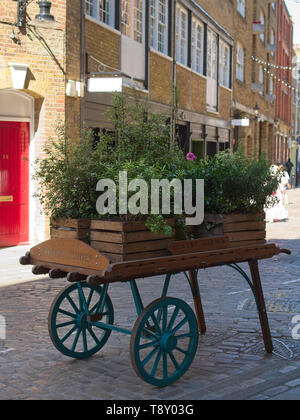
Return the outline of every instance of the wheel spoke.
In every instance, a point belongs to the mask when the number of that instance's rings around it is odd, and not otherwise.
[[[163,308],[163,312],[162,316],[163,320],[162,325],[162,331],[164,334],[167,330],[167,324],[168,312],[168,308],[166,304]]]
[[[179,307],[175,307],[173,314],[168,326],[168,330],[169,332],[172,328],[179,312],[180,310],[180,308]]]
[[[176,346],[176,350],[177,350],[182,353],[186,355],[190,355],[190,352],[187,351],[180,348],[181,347]]]
[[[85,327],[82,331],[83,342],[84,352],[86,353],[88,351],[87,342],[86,330]]]
[[[60,341],[62,344],[76,331],[77,327],[78,326],[74,326]]]
[[[142,361],[142,364],[145,368],[145,366],[159,350],[159,347],[156,347],[155,349],[151,351],[149,355]]]
[[[183,326],[188,322],[188,318],[186,316],[172,331],[174,335],[182,326]]]
[[[87,301],[87,305],[88,309],[91,303],[92,298],[94,291],[93,287],[90,291]]]
[[[80,313],[80,311],[70,296],[71,295],[67,295],[67,299],[72,307],[76,314]]]
[[[161,329],[157,320],[154,314],[151,314],[151,319],[152,319],[158,333],[161,334],[162,334]]]
[[[173,364],[177,371],[180,369],[180,365],[179,364],[175,358],[173,352],[171,351],[168,353]]]
[[[152,331],[147,329],[148,328],[143,328],[143,333],[144,333],[151,336],[152,337],[157,340],[160,338]]]
[[[77,318],[77,315],[75,314],[73,314],[69,312],[62,309],[58,309],[58,312],[69,317],[71,317],[75,319]]]
[[[157,340],[156,342],[150,341],[152,342],[149,342],[145,344],[143,344],[139,346],[139,350],[141,350],[151,347],[155,347],[159,344]]]
[[[186,338],[192,338],[193,336],[193,334],[191,333],[186,333],[188,334],[183,334],[176,336],[175,336],[177,340],[183,339]]]
[[[72,325],[76,324],[76,323],[75,319],[74,321],[71,321],[56,325],[56,327],[57,329]]]
[[[74,340],[72,348],[72,352],[74,352],[78,343],[79,337],[81,333],[81,328],[79,328],[76,334],[75,340]]]
[[[80,303],[80,307],[81,311],[83,311],[87,314],[89,313],[87,304],[82,287],[81,283],[78,283],[78,291]]]
[[[88,327],[88,331],[91,336],[95,342],[97,346],[98,344],[99,346],[100,342],[95,334],[92,329],[92,327]]]
[[[152,368],[151,375],[151,376],[155,377],[156,372],[161,358],[162,352],[161,350],[160,350],[156,357],[156,359]]]
[[[163,378],[166,379],[168,378],[168,371],[167,358],[167,354],[164,350],[163,352]]]

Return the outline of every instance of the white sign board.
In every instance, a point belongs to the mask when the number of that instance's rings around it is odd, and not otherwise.
[[[232,120],[231,122],[232,126],[238,127],[237,126],[245,127],[249,127],[250,123],[250,119],[244,118],[245,119],[240,119]]]
[[[94,77],[88,79],[88,92],[94,93],[121,92],[122,92],[122,89],[123,81],[121,77]]]

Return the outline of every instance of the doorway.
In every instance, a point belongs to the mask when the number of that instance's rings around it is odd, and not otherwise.
[[[30,131],[30,124],[26,122],[0,121],[0,247],[22,245],[29,243],[29,153]]]

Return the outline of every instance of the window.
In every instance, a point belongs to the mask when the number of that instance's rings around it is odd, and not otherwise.
[[[264,95],[264,87],[263,89],[264,81],[264,73],[263,66],[260,65],[259,68],[259,84],[263,85],[262,86],[262,88],[259,92],[260,95]]]
[[[222,41],[220,41],[220,45],[219,64],[219,83],[224,86],[228,88],[230,87],[230,49],[229,45]]]
[[[144,5],[144,0],[121,0],[121,30],[123,34],[131,38],[140,43],[143,43],[143,27],[144,13],[143,9]]]
[[[268,86],[269,95],[273,95],[274,93],[274,84],[273,79],[271,76],[269,79],[269,88]]]
[[[244,82],[244,69],[245,55],[243,46],[239,43],[237,43],[237,47],[236,66],[236,79],[242,82]]]
[[[204,70],[204,26],[202,22],[195,18],[193,18],[192,23],[192,69],[197,72],[201,74],[203,74]]]
[[[245,17],[246,15],[246,0],[237,0],[237,8],[238,12],[242,15],[241,16]]]
[[[114,27],[114,9],[115,1],[113,0],[85,0],[86,6],[86,14],[89,16],[93,17],[95,19],[108,25]]]
[[[167,54],[168,50],[168,33],[167,29],[168,23],[168,0],[150,0],[150,43],[151,47],[158,51],[162,53]]]
[[[261,9],[260,14],[260,20],[259,18],[261,25],[265,25],[265,18],[264,13]],[[264,32],[260,34],[260,38],[262,42],[265,42],[265,34]]]
[[[187,52],[188,46],[188,15],[186,9],[182,8],[183,7],[178,6],[176,16],[176,60],[182,64],[187,66],[188,62]]]

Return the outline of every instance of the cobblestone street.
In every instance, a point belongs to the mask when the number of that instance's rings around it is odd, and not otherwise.
[[[54,298],[66,283],[64,279],[54,280],[41,276],[34,280],[29,268],[17,265],[18,256],[25,253],[25,249],[0,249],[0,315],[6,319],[7,327],[6,340],[0,340],[0,399],[96,399],[213,400],[273,400],[300,399],[300,341],[292,339],[293,319],[300,311],[300,190],[289,191],[289,221],[268,225],[268,238],[281,247],[292,249],[292,256],[282,255],[260,263],[261,274],[275,349],[273,355],[265,355],[254,299],[248,285],[236,272],[226,267],[210,269],[200,273],[200,286],[208,328],[206,336],[200,338],[198,353],[191,367],[184,377],[172,386],[162,389],[155,388],[145,383],[137,377],[131,365],[129,349],[130,337],[113,332],[108,342],[101,352],[86,361],[74,361],[60,354],[54,347],[49,337],[47,321],[49,309]],[[115,309],[116,325],[132,328],[136,315],[129,284],[117,284],[110,286],[110,295]],[[153,278],[138,281],[145,304],[160,296],[159,288],[163,285],[163,278]],[[168,296],[180,297],[192,305],[192,297],[183,274],[173,278]],[[22,277],[27,282],[21,283]]]

